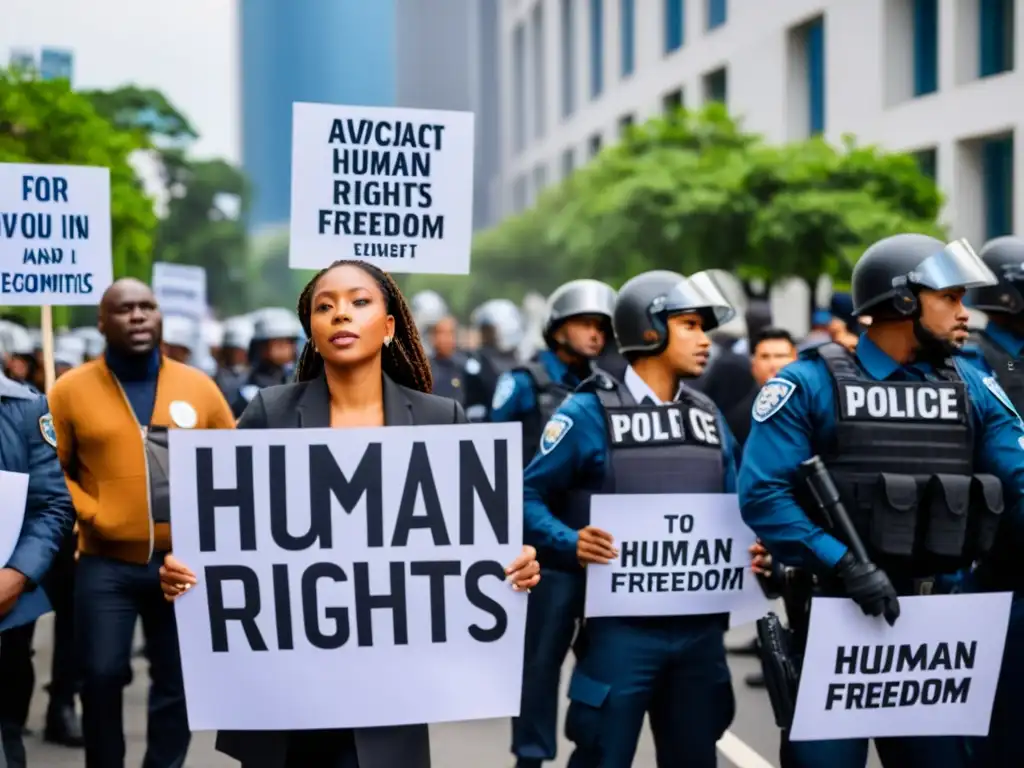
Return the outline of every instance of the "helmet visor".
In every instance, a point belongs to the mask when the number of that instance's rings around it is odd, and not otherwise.
[[[991,269],[984,263],[964,238],[947,244],[943,250],[925,259],[907,275],[908,282],[934,290],[942,290],[954,287],[971,288],[995,285],[998,281]]]
[[[735,317],[736,311],[725,298],[711,274],[707,270],[693,274],[679,283],[663,297],[658,300],[659,306],[653,307],[657,311],[664,312],[667,316],[691,312],[703,314],[705,322],[704,330],[711,330]]]

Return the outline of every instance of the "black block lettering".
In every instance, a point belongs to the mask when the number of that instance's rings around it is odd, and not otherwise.
[[[506,576],[505,571],[501,564],[495,561],[478,561],[470,566],[466,572],[465,583],[467,597],[471,604],[493,617],[496,623],[491,629],[485,629],[477,624],[471,625],[468,630],[471,637],[478,642],[493,642],[501,638],[506,632],[508,625],[508,617],[503,607],[480,589],[480,581],[485,577],[493,577],[504,583]]]
[[[443,643],[447,641],[446,627],[447,627],[445,590],[444,577],[449,576],[457,576],[461,574],[461,563],[457,561],[410,562],[410,576],[425,576],[429,577],[431,628],[432,643]]]
[[[350,481],[345,476],[327,445],[311,445],[309,451],[309,494],[312,521],[325,520],[324,528],[317,528],[317,522],[313,527],[319,531],[321,549],[329,549],[333,547],[330,519],[332,498],[336,498],[346,512],[350,514],[362,498],[366,496],[367,528],[367,543],[369,547],[384,547],[383,524],[381,444],[370,443]]]
[[[217,489],[213,484],[213,452],[211,448],[197,448],[196,453],[196,496],[200,552],[216,552],[216,535],[215,512],[221,508],[237,508],[239,513],[239,530],[240,548],[244,551],[254,551],[256,547],[253,463],[252,448],[248,446],[239,446],[235,448],[236,488]]]
[[[449,546],[451,542],[446,526],[425,443],[416,441],[413,446],[405,484],[397,516],[391,545],[397,547],[407,546],[410,531],[414,529],[428,529],[431,533],[435,546]],[[421,492],[425,514],[421,516],[415,515],[416,502]]]
[[[475,498],[479,498],[498,543],[505,544],[509,543],[508,469],[508,446],[506,440],[497,440],[494,445],[494,471],[495,483],[491,485],[472,440],[464,440],[460,442],[459,457],[460,499],[460,545],[467,546],[475,544]]]
[[[389,567],[391,593],[375,595],[370,593],[368,563],[354,563],[354,584],[358,646],[363,647],[373,646],[372,609],[387,609],[392,610],[394,645],[408,645],[408,626],[405,575],[405,565],[401,562],[390,562]]]
[[[294,646],[289,578],[288,566],[284,564],[274,564],[272,568],[276,626],[278,645],[279,650],[293,650]]]
[[[255,651],[267,651],[268,647],[261,634],[255,620],[261,609],[259,581],[256,572],[246,566],[236,565],[225,565],[221,566],[207,566],[204,570],[204,576],[207,587],[208,605],[213,653],[228,652],[227,621],[236,621],[240,622],[251,649]],[[238,581],[242,584],[244,596],[244,605],[230,608],[224,606],[223,583],[229,581]]]
[[[329,579],[337,583],[347,582],[347,576],[342,568],[335,563],[321,562],[309,566],[302,575],[300,590],[302,597],[304,629],[308,640],[315,647],[326,650],[341,648],[350,638],[350,625],[347,607],[326,607],[323,614],[334,622],[335,630],[332,634],[324,634],[319,628],[320,607],[317,592],[318,580]]]

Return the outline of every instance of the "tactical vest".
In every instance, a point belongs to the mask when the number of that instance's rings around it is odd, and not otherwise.
[[[552,379],[543,364],[536,362],[530,362],[514,370],[526,373],[532,381],[536,404],[534,411],[523,418],[523,467],[527,466],[536,453],[544,427],[555,413],[565,397],[572,393],[573,388]]]
[[[997,381],[1019,413],[1024,409],[1024,362],[1013,357],[986,334],[982,330],[972,334],[971,338],[978,346],[987,364],[992,371]]]
[[[880,381],[870,378],[851,354],[838,344],[828,343],[817,350],[832,379],[835,393],[836,425],[834,442],[822,455],[848,512],[871,557],[896,582],[954,572],[968,565],[991,549],[1003,507],[1002,485],[994,476],[974,473],[975,438],[966,386],[953,365],[936,370],[935,381]],[[817,510],[810,506],[812,519]]]
[[[599,488],[576,491],[569,496],[567,524],[577,529],[588,525],[591,496],[597,494],[647,494],[724,493],[723,439],[714,403],[704,395],[688,389],[682,390],[677,401],[663,405],[638,405],[626,386],[599,372],[582,384],[578,391],[593,391],[603,407],[608,446],[602,482]]]

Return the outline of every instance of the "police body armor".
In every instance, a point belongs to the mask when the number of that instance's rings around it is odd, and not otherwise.
[[[914,589],[914,580],[954,572],[969,565],[991,549],[1003,507],[1002,485],[995,476],[975,473],[973,426],[966,386],[953,365],[937,370],[934,381],[878,381],[870,378],[851,354],[838,344],[828,343],[814,351],[825,363],[835,386],[836,428],[834,444],[822,451],[823,459],[871,559],[887,572],[901,594]]]
[[[1024,408],[1024,361],[1017,360],[996,343],[983,331],[978,331],[971,334],[971,339],[977,346],[1000,386],[1004,391],[1017,411],[1021,413]]]
[[[614,380],[604,372],[597,372],[578,387],[578,392],[594,392],[603,406],[608,447],[602,484],[599,488],[571,492],[565,506],[564,523],[578,530],[589,524],[591,497],[596,494],[641,494],[724,493],[723,445],[716,408],[708,397],[689,389],[683,389],[677,401],[663,405],[639,405],[624,384]]]
[[[501,374],[511,371],[517,365],[515,357],[511,354],[504,354],[490,348],[481,347],[471,355],[465,368],[466,375],[463,381],[467,416],[471,422],[488,421],[490,418],[491,404],[498,380]]]
[[[532,381],[536,403],[535,411],[523,418],[523,466],[526,467],[533,458],[539,445],[544,427],[555,413],[562,402],[574,389],[552,379],[543,365],[538,362],[530,362],[512,370],[526,373]]]

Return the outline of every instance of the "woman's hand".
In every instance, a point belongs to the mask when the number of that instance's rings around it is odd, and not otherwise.
[[[536,558],[537,553],[534,547],[526,545],[522,549],[521,553],[506,569],[507,580],[511,582],[514,591],[527,591],[538,584],[540,580],[540,565]]]
[[[171,602],[184,593],[197,583],[195,575],[189,568],[169,553],[165,557],[164,562],[159,571],[160,585],[166,601]]]
[[[757,575],[765,577],[770,577],[772,573],[772,556],[759,539],[754,544],[749,547],[748,551],[751,556],[751,569]]]

